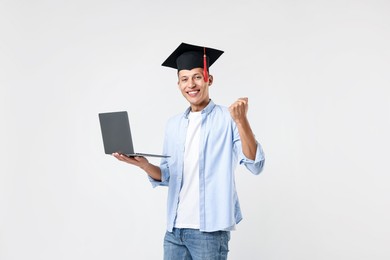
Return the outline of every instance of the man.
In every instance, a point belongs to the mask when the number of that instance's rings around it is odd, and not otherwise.
[[[248,170],[255,174],[260,174],[264,164],[264,155],[260,145],[255,138],[247,118],[248,104],[248,98],[240,98],[228,108],[216,104],[209,98],[209,88],[213,82],[213,76],[209,74],[209,68],[219,57],[223,52],[219,50],[182,43],[168,58],[162,65],[178,69],[178,85],[182,94],[190,104],[189,108],[183,113],[173,117],[167,123],[164,142],[164,154],[171,156],[161,160],[160,166],[152,165],[145,157],[135,157],[131,158],[117,153],[113,154],[117,159],[139,167],[145,171],[148,175],[153,187],[160,185],[169,187],[168,195],[167,230],[164,240],[164,259],[168,260],[181,259],[227,259],[230,232],[242,218],[235,186],[234,171],[237,163],[245,165]]]

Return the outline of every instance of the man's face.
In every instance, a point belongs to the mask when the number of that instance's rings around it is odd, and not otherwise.
[[[203,68],[195,68],[191,70],[180,70],[178,74],[178,84],[183,96],[185,97],[190,104],[193,111],[201,111],[205,107],[206,107],[209,102],[209,87],[212,83],[213,78],[210,74],[208,83],[204,81]]]

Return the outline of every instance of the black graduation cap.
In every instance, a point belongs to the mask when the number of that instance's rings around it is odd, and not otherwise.
[[[174,68],[179,71],[184,69],[189,70],[196,68],[204,68],[204,73],[205,81],[208,81],[208,70],[211,65],[223,54],[223,51],[211,48],[193,45],[185,43],[181,43],[176,49],[161,65],[164,66]]]

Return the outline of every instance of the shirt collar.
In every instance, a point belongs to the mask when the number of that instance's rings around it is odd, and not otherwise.
[[[207,106],[203,109],[201,113],[204,114],[208,115],[213,109],[215,107],[215,103],[210,99],[210,100]],[[183,117],[184,116],[187,120],[188,118],[188,116],[191,110],[191,107],[188,107],[184,113]]]

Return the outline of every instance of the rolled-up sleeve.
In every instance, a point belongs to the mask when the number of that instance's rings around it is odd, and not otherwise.
[[[148,176],[149,180],[151,183],[153,188],[154,188],[158,186],[168,186],[169,180],[169,168],[167,163],[165,164],[161,163],[160,167],[161,173],[161,181],[156,180]]]
[[[243,153],[241,149],[238,149],[240,153],[240,158],[241,158],[239,162],[240,164],[244,164],[247,169],[251,172],[256,175],[260,174],[263,169],[265,161],[265,158],[263,150],[259,142],[256,141],[257,147],[256,153],[255,160],[248,159]],[[240,148],[241,148],[241,141],[240,141],[236,144],[238,144]]]
[[[156,180],[148,176],[153,188],[157,187],[158,186],[168,186],[169,184],[170,174],[169,163],[172,159],[173,155],[172,152],[172,148],[170,148],[171,143],[169,138],[169,134],[173,131],[169,128],[169,121],[166,127],[164,139],[163,148],[163,154],[171,156],[171,157],[166,158],[162,158],[160,163],[161,177],[161,181]]]

